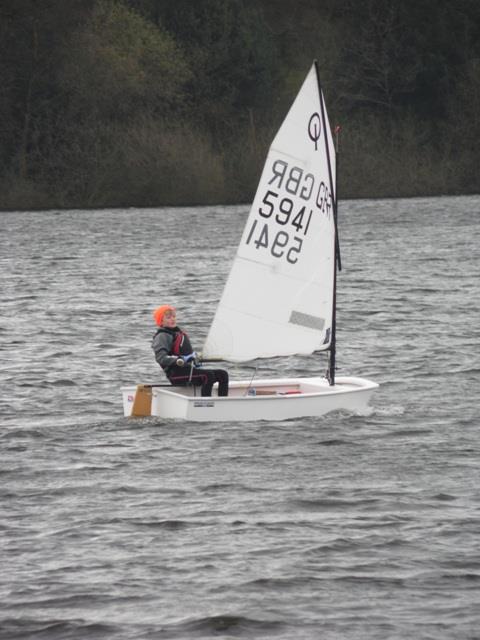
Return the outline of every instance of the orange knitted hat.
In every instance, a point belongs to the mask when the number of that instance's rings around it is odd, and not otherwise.
[[[166,312],[170,310],[171,311],[176,311],[175,307],[174,307],[170,305],[162,305],[154,310],[153,315],[155,322],[158,326],[162,326],[163,318]]]

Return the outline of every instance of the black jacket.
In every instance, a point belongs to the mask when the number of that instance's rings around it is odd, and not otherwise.
[[[164,327],[158,329],[152,340],[152,345],[157,363],[167,372],[175,363],[179,356],[190,355],[193,350],[187,334],[178,327],[172,329]]]

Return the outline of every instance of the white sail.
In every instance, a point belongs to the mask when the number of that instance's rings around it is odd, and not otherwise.
[[[203,349],[203,358],[243,361],[261,357],[310,353],[330,347],[332,327],[335,256],[335,223],[334,219],[335,183],[335,149],[316,69],[313,65],[271,146],[237,253]]]

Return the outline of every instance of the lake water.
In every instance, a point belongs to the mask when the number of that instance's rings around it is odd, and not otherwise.
[[[0,638],[95,639],[238,638],[313,639],[480,639],[480,317],[480,197],[341,202],[340,229],[344,270],[339,277],[338,374],[366,376],[380,383],[369,416],[334,414],[321,418],[275,422],[208,424],[123,419],[120,386],[126,383],[164,381],[150,348],[152,308],[162,303],[174,303],[197,348],[201,347],[248,212],[244,206],[138,210],[14,212],[0,213],[1,499]],[[259,374],[323,374],[327,365],[322,358],[273,358],[261,366]],[[230,367],[231,376],[251,376],[253,369],[247,365]]]

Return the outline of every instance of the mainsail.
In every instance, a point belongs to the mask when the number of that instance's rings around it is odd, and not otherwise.
[[[203,349],[204,359],[221,359],[234,362],[282,355],[305,354],[329,348],[332,340],[335,264],[335,149],[315,63],[307,76],[292,106],[271,145],[239,247]]]

